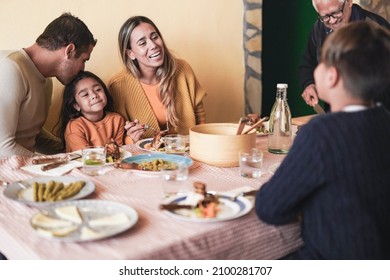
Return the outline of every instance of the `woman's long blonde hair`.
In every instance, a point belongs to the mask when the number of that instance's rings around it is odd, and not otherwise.
[[[164,63],[158,68],[156,73],[158,81],[159,81],[158,90],[159,97],[162,103],[165,107],[167,111],[167,126],[170,125],[177,127],[179,121],[175,106],[176,88],[175,73],[177,69],[176,58],[170,53],[160,32],[156,25],[148,18],[143,16],[135,16],[128,19],[122,26],[119,33],[118,40],[120,53],[123,63],[131,74],[138,79],[142,76],[137,60],[133,60],[126,54],[126,50],[131,49],[130,42],[130,38],[133,31],[136,27],[142,23],[147,23],[153,26],[163,42],[164,52]]]

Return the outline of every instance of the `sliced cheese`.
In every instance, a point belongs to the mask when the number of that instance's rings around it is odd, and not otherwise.
[[[45,215],[41,213],[38,213],[38,214],[34,216],[32,220],[32,224],[38,226],[38,227],[49,228],[54,228],[67,227],[72,225],[72,222],[53,218]]]
[[[45,236],[52,237],[63,237],[68,235],[76,230],[77,230],[78,227],[73,225],[72,226],[64,227],[56,229],[46,229],[38,228],[37,231],[41,234]]]
[[[67,220],[80,224],[83,222],[78,210],[76,206],[72,206],[73,205],[69,206],[61,207],[55,209],[55,213],[60,217],[66,220]]]
[[[102,218],[94,219],[89,221],[89,225],[92,227],[99,226],[115,226],[125,224],[129,222],[129,220],[128,216],[124,213],[117,213],[112,215],[103,217]]]
[[[88,227],[84,226],[81,228],[80,239],[83,240],[96,239],[104,236],[104,233],[94,231]]]

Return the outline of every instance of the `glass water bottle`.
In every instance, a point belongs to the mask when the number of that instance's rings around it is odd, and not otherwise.
[[[277,83],[276,99],[271,111],[269,122],[268,149],[269,152],[277,154],[287,154],[292,144],[292,135],[291,112],[287,102],[287,92],[288,84]]]

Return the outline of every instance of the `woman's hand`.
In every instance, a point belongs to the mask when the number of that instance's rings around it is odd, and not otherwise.
[[[126,121],[125,126],[126,134],[132,139],[134,143],[138,142],[139,140],[143,138],[143,136],[145,133],[144,125],[139,124],[139,122],[137,119],[132,122],[128,121]]]

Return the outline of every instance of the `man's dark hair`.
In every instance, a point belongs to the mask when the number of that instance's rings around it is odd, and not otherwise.
[[[59,17],[54,20],[47,26],[42,34],[36,39],[36,43],[43,48],[50,50],[56,50],[61,48],[71,43],[75,44],[76,52],[76,57],[78,57],[83,53],[87,51],[90,45],[95,46],[97,42],[93,35],[83,21],[69,13],[64,13]]]

